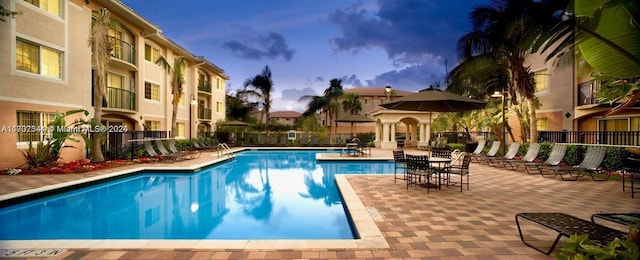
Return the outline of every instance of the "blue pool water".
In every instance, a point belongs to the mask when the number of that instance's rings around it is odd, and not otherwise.
[[[278,150],[265,151],[247,151],[238,154],[235,160],[221,163],[193,173],[147,172],[16,205],[0,208],[0,239],[30,240],[35,239],[351,239],[357,236],[352,229],[334,181],[335,174],[380,173],[393,173],[392,162],[317,162],[314,155],[318,152],[326,153],[332,151]]]

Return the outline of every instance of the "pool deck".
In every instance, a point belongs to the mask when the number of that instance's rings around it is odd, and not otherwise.
[[[529,175],[522,170],[517,172],[471,163],[471,189],[460,192],[459,187],[446,187],[438,191],[415,187],[407,189],[403,180],[394,181],[393,175],[341,175],[336,177],[339,186],[355,218],[363,220],[364,226],[358,227],[359,231],[373,239],[366,243],[348,242],[336,244],[323,240],[299,242],[278,240],[274,241],[264,240],[253,246],[247,244],[226,246],[205,241],[185,241],[171,245],[156,240],[156,248],[137,248],[135,241],[113,241],[109,248],[97,248],[79,241],[41,241],[35,244],[0,241],[0,248],[18,249],[45,248],[61,248],[66,250],[54,259],[267,259],[351,259],[355,258],[388,259],[553,259],[524,245],[520,240],[514,219],[517,212],[563,212],[585,219],[598,212],[640,212],[640,198],[632,199],[629,193],[623,193],[620,181],[593,182],[589,177],[573,182],[566,182],[556,178],[544,178],[538,175]],[[56,175],[0,175],[0,200],[74,183],[137,170],[141,166],[147,168],[167,168],[196,169],[225,158],[212,153],[205,153],[198,159],[174,163],[157,163],[132,165],[80,174]],[[556,235],[532,225],[524,225],[525,232],[533,239],[543,240],[541,244],[550,245]],[[322,158],[331,160],[392,159],[391,150],[372,149],[371,156],[361,158],[333,155]],[[10,259],[44,259],[41,257],[11,257]],[[416,150],[404,150],[408,154],[420,154],[425,152]]]

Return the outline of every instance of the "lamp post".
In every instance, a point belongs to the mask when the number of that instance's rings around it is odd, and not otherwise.
[[[507,130],[506,123],[506,117],[505,113],[506,109],[506,100],[507,92],[502,92],[496,91],[490,96],[493,98],[501,98],[502,104],[502,110],[501,108],[502,116],[502,143],[503,153],[506,153],[506,145],[507,141],[506,128]]]
[[[190,117],[189,115],[190,122],[189,129],[190,131],[189,136],[190,142],[191,144],[193,125],[193,110],[195,105],[197,105],[197,102],[194,94],[191,94],[190,108],[189,113],[190,111]]]
[[[388,85],[385,88],[385,93],[387,100],[388,103],[390,100],[391,95],[392,91],[392,87]]]

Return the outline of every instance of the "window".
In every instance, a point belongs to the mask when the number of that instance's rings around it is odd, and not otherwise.
[[[183,123],[177,123],[176,132],[176,136],[184,137],[185,135],[185,124]]]
[[[217,86],[216,86],[218,90],[222,89],[223,81],[221,78],[217,78]]]
[[[17,129],[18,135],[18,142],[27,142],[31,141],[36,142],[41,141],[45,141],[51,138],[52,132],[48,130],[48,124],[55,120],[55,113],[49,113],[30,111],[17,111],[17,126],[20,126],[20,129]]]
[[[547,69],[543,69],[536,72],[534,76],[536,83],[535,91],[538,92],[543,92],[548,91],[549,85],[548,83],[549,79],[549,74]]]
[[[546,118],[538,118],[536,121],[537,130],[540,131],[547,131],[548,129],[548,119]]]
[[[107,86],[110,87],[121,89],[124,87],[124,80],[123,76],[111,73],[108,73],[107,78]]]
[[[159,49],[151,46],[147,44],[145,44],[145,60],[155,63],[158,59],[160,57],[160,53]]]
[[[216,112],[223,112],[223,106],[222,102],[217,102],[216,107],[217,111],[216,109]]]
[[[27,2],[31,4],[57,16],[62,17],[62,12],[61,1],[59,0],[25,0],[25,2]]]
[[[160,101],[160,85],[148,82],[145,82],[145,99]]]
[[[160,121],[156,121],[146,120],[145,123],[145,130],[152,131],[159,131],[160,129]]]
[[[116,57],[114,58],[122,59],[123,57],[123,32],[120,31],[112,28],[110,28],[108,32],[108,36],[111,38],[112,44],[111,56]]]
[[[364,104],[366,104],[364,105],[369,104],[369,99],[364,99]]]
[[[45,46],[43,46],[18,38],[16,41],[16,69],[23,71],[61,79],[62,77],[62,52],[56,50]]]

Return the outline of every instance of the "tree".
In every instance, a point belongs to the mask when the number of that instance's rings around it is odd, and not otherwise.
[[[546,40],[542,32],[554,25],[548,21],[555,6],[564,1],[549,1],[548,4],[535,3],[529,0],[501,0],[495,2],[493,6],[483,6],[477,7],[472,11],[471,16],[473,31],[463,36],[458,43],[458,54],[462,61],[459,67],[474,65],[475,71],[479,71],[477,64],[493,64],[488,69],[498,75],[500,89],[510,94],[513,103],[517,104],[516,92],[527,102],[530,121],[530,131],[529,142],[537,142],[537,132],[535,108],[535,86],[534,73],[530,72],[530,67],[524,64],[531,51],[532,46],[538,45]],[[470,73],[463,73],[454,69],[459,75],[463,75],[467,78],[479,77],[486,79],[482,74],[476,74],[472,69]],[[509,73],[506,87],[501,79],[505,78],[499,68],[506,68]]]
[[[171,137],[175,137],[177,130],[177,118],[178,106],[182,98],[184,89],[183,86],[184,82],[185,64],[185,58],[182,56],[176,56],[175,55],[173,69],[164,56],[160,56],[156,61],[156,65],[157,64],[164,68],[166,72],[172,74],[171,79],[172,92],[173,97],[172,102],[172,108],[171,131]]]
[[[101,8],[96,19],[92,21],[90,34],[88,42],[92,52],[91,60],[95,71],[94,75],[93,94],[94,114],[93,125],[101,125],[102,109],[103,100],[106,95],[107,85],[106,75],[110,62],[110,54],[112,50],[112,43],[108,35],[109,29],[114,26],[110,17],[109,11],[105,8]],[[101,133],[95,133],[92,135],[91,162],[102,162],[105,160],[101,149],[102,139]]]
[[[338,110],[340,105],[337,100],[339,97],[343,95],[343,88],[340,80],[334,78],[330,80],[330,86],[323,91],[323,96],[311,96],[307,95],[303,96],[298,100],[310,100],[307,106],[307,110],[303,113],[304,117],[309,115],[314,114],[318,111],[322,110],[327,111],[327,125],[330,126],[330,134],[333,135],[337,127],[337,123],[332,119],[337,118]],[[333,121],[335,123],[335,127],[331,127]]]
[[[343,110],[344,112],[348,112],[353,115],[358,114],[362,109],[362,105],[359,99],[359,95],[355,93],[348,93],[345,100],[343,100],[342,104]]]
[[[640,3],[636,1],[604,0],[584,0],[582,1],[571,1],[564,11],[559,9],[554,15],[560,22],[547,32],[548,41],[541,46],[543,51],[553,47],[546,60],[556,57],[562,58],[563,54],[576,49],[580,54],[596,71],[591,75],[595,80],[599,80],[605,83],[597,93],[599,102],[609,102],[624,101],[607,112],[605,116],[613,115],[636,103],[640,98],[640,80],[628,80],[640,76]]]
[[[244,88],[243,90],[239,91],[239,95],[245,95],[257,97],[259,99],[261,99],[264,105],[264,108],[261,112],[260,124],[261,123],[266,114],[266,130],[268,134],[269,128],[270,119],[269,114],[272,103],[272,98],[271,94],[274,89],[274,84],[272,80],[272,73],[267,64],[261,73],[252,78],[246,79],[243,84]]]

